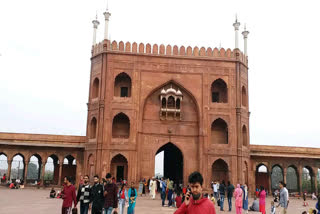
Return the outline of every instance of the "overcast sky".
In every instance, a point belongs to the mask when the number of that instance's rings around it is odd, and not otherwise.
[[[319,1],[238,1],[209,1],[165,0],[158,1],[144,0],[109,0],[109,9],[111,13],[109,32],[112,40],[123,41],[192,46],[217,47],[234,48],[234,30],[232,26],[236,12],[241,23],[241,32],[245,22],[250,33],[248,40],[249,68],[249,98],[251,115],[250,122],[251,144],[265,144],[320,147],[320,114],[319,53],[320,48]],[[86,125],[92,34],[92,21],[97,11],[100,23],[97,41],[102,40],[104,25],[103,12],[106,8],[106,1],[75,1],[11,0],[1,2],[0,12],[0,132],[7,132],[80,135],[86,135]],[[243,50],[243,41],[241,37],[240,46]]]

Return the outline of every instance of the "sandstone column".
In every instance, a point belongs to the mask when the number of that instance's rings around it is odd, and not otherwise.
[[[27,183],[27,175],[28,171],[29,161],[26,161],[24,167],[24,176],[23,179],[26,186]]]
[[[8,164],[7,177],[7,181],[10,181],[11,180],[10,176],[11,178],[11,170],[12,160],[7,160]]]
[[[63,163],[63,159],[61,160],[59,160],[59,175],[58,186],[61,186],[61,181],[62,171]]]

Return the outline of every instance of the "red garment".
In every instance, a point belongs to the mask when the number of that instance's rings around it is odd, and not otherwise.
[[[74,202],[74,206],[75,208],[77,204],[76,195],[76,191],[74,186],[73,185],[67,186],[69,185],[65,185],[63,191],[63,202],[62,207],[72,207],[72,201]]]
[[[9,186],[10,189],[13,189],[14,187],[14,183],[11,183]]]
[[[125,199],[125,192],[124,189],[121,193],[121,199]]]
[[[181,205],[182,201],[182,197],[181,196],[177,196],[175,199],[176,203],[176,207],[179,208]]]
[[[261,214],[266,214],[266,212],[265,205],[259,205],[259,212],[263,213]]]
[[[187,207],[185,203],[181,203],[183,204],[180,207],[174,214],[212,214],[216,214],[214,205],[213,204],[208,198],[203,198],[199,200],[196,201],[195,202],[191,196],[190,201],[190,202],[188,206]]]
[[[183,191],[183,194],[186,194],[187,188],[184,187],[182,191]]]

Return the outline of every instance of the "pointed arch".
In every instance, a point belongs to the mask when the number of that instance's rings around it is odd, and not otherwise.
[[[61,183],[63,183],[63,181],[64,177],[69,176],[72,178],[72,182],[75,183],[76,183],[76,167],[77,169],[76,161],[75,157],[70,154],[68,155],[66,155],[63,160],[63,163],[61,163],[62,169]]]
[[[219,118],[212,123],[211,128],[211,143],[214,144],[228,144],[228,126],[227,124],[223,119]]]
[[[215,160],[212,165],[212,181],[220,181],[218,182],[225,181],[225,182],[229,181],[229,169],[228,165],[226,161],[220,158],[216,160]]]
[[[18,154],[13,155],[11,166],[11,169],[10,180],[13,179],[23,179],[25,180],[24,176],[25,168],[25,156],[20,153],[16,153]]]
[[[279,189],[279,183],[280,181],[284,181],[283,170],[283,169],[279,164],[275,164],[272,168],[271,173],[271,188],[272,190]]]
[[[242,99],[241,98],[242,102],[242,106],[248,107],[247,106],[248,102],[247,95],[247,91],[245,86],[242,86],[242,97],[241,95]]]
[[[220,78],[216,80],[211,84],[211,88],[212,102],[215,103],[227,103],[228,101],[228,90],[226,82]]]
[[[8,173],[8,157],[5,153],[1,152],[0,153],[0,175],[1,183],[5,183],[7,179]],[[2,180],[4,174],[6,178],[5,180]]]
[[[92,85],[92,92],[91,96],[92,94],[92,99],[98,98],[99,94],[99,78],[95,78]]]
[[[118,74],[115,79],[114,86],[114,96],[117,97],[131,97],[131,86],[132,88],[131,78],[127,73],[123,72],[119,74]]]
[[[295,165],[290,165],[287,169],[286,182],[287,186],[286,186],[289,192],[298,192],[299,190],[299,178],[297,168]]]
[[[114,115],[112,126],[112,137],[115,138],[129,138],[130,136],[130,121],[129,117],[125,114],[121,112],[122,113],[118,113],[115,117]]]
[[[95,117],[94,116],[91,120],[90,124],[90,128],[89,133],[90,139],[94,139],[96,138],[97,126],[97,121]]]
[[[111,174],[116,178],[117,182],[119,182],[122,180],[127,180],[128,178],[128,162],[127,158],[123,155],[119,153],[120,154],[115,155],[111,160],[111,164],[110,169]]]
[[[57,155],[53,154],[51,154],[47,159],[46,161],[44,177],[44,182],[48,184],[56,185],[58,184],[59,176],[59,171],[60,167],[62,167],[60,163],[59,164],[59,159]]]
[[[248,135],[246,125],[243,125],[242,130],[242,145],[244,146],[248,146]]]

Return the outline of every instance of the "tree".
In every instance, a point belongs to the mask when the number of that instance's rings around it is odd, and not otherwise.
[[[39,177],[39,169],[37,165],[33,163],[29,163],[28,167],[27,176],[28,179],[38,179]]]

